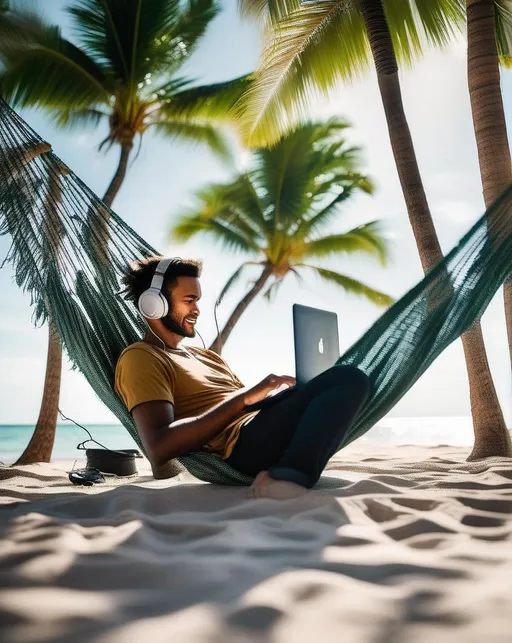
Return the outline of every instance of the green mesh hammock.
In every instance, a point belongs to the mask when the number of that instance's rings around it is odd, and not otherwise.
[[[36,323],[42,323],[51,315],[65,349],[74,365],[85,377],[104,404],[116,415],[142,449],[142,445],[131,416],[113,390],[115,366],[122,349],[141,338],[145,327],[133,305],[119,297],[119,277],[130,261],[158,253],[100,201],[98,197],[50,151],[29,161],[30,150],[43,141],[5,102],[0,101],[0,234],[9,234],[13,242],[5,260],[13,264],[17,285],[30,293]],[[419,283],[381,316],[373,326],[338,360],[337,365],[355,365],[371,378],[375,391],[339,447],[344,447],[366,432],[395,405],[447,346],[455,340],[481,316],[496,291],[512,272],[512,191],[510,187],[471,229],[454,249]],[[183,456],[158,473],[158,477],[174,475],[184,467],[201,480],[219,484],[246,485],[252,481],[215,455],[199,451]],[[323,476],[318,486],[334,486],[340,482]]]

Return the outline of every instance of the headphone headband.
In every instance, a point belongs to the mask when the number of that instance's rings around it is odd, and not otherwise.
[[[158,264],[155,271],[150,287],[152,289],[156,289],[159,291],[161,291],[163,284],[164,278],[167,270],[170,264],[180,260],[179,259],[173,258],[163,258]]]

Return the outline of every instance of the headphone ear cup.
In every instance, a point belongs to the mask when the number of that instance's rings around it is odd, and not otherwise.
[[[151,288],[142,293],[139,299],[138,306],[140,312],[145,318],[152,319],[159,319],[166,316],[168,312],[168,303],[164,296],[156,289],[151,289]]]
[[[160,319],[168,315],[169,309],[168,301],[161,291],[159,294],[161,302],[162,302],[162,314],[160,315]]]

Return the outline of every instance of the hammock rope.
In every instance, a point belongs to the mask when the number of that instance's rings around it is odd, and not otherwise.
[[[30,294],[35,324],[43,324],[50,316],[74,368],[83,374],[100,399],[121,422],[139,446],[144,450],[132,418],[113,390],[115,367],[119,355],[126,346],[139,340],[144,331],[144,324],[132,303],[118,296],[120,276],[131,261],[159,253],[116,215],[52,152],[45,149],[43,141],[5,102],[0,100],[0,234],[9,234],[13,240],[5,261],[12,263],[17,285]],[[512,273],[512,186],[487,211],[447,256],[414,287],[382,315],[368,331],[337,361],[337,365],[356,365],[372,379],[374,392],[339,448],[344,447],[366,432],[396,404],[447,346],[479,319],[497,290]],[[202,480],[219,484],[247,485],[252,479],[241,474],[215,455],[200,450],[182,457],[154,473],[156,477],[172,476],[185,468]],[[317,487],[335,486],[340,483],[323,475]]]

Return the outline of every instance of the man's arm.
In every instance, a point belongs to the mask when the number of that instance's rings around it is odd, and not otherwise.
[[[149,458],[152,463],[158,466],[172,459],[201,448],[217,435],[232,421],[243,413],[245,405],[244,400],[245,390],[217,405],[200,416],[174,420],[174,405],[167,401],[153,401],[140,404],[132,410],[132,415]]]
[[[151,401],[140,404],[132,409],[132,414],[150,462],[158,466],[172,459],[201,448],[244,412],[245,407],[258,401],[267,395],[269,391],[284,384],[292,385],[296,382],[292,377],[270,375],[254,387],[241,389],[224,401],[213,407],[200,416],[178,420],[174,420],[174,405],[167,401]]]

